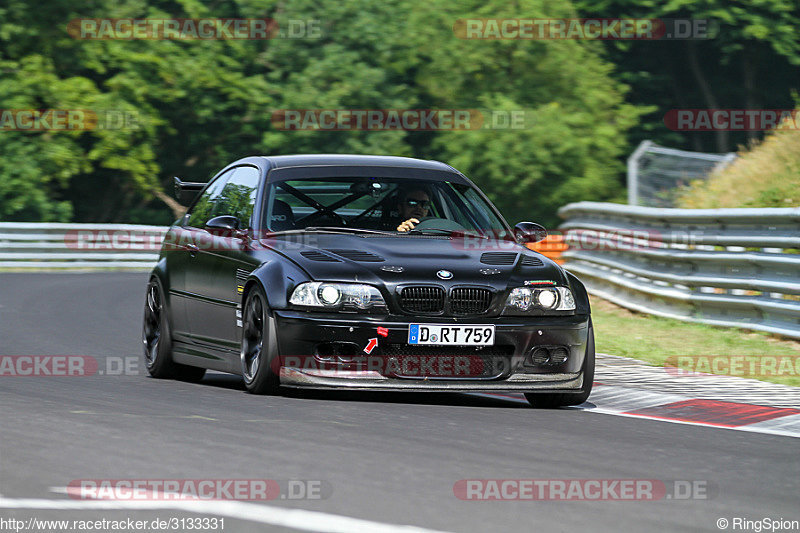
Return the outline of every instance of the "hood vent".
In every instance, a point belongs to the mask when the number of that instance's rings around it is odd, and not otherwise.
[[[518,254],[513,252],[486,252],[481,255],[481,263],[490,265],[507,266],[513,265],[515,263]]]
[[[330,252],[353,261],[364,262],[382,262],[386,260],[382,257],[366,251],[358,250],[326,250]]]
[[[340,260],[327,254],[321,252],[319,251],[314,250],[310,251],[305,251],[301,252],[301,255],[306,258],[313,261],[326,262],[341,262]]]
[[[521,262],[521,266],[543,266],[543,262],[540,258],[533,256],[524,255]]]

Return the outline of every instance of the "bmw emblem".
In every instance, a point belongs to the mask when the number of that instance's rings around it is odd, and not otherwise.
[[[453,273],[447,270],[439,270],[436,274],[440,279],[447,280],[452,278],[453,277]]]

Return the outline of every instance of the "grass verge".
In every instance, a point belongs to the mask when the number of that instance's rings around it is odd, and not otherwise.
[[[778,365],[779,375],[757,375],[763,372],[757,372],[753,375],[739,375],[743,377],[787,385],[800,386],[800,342],[780,338],[761,332],[751,332],[733,328],[726,328],[686,322],[672,319],[637,313],[592,296],[591,301],[597,352],[634,358],[658,366],[664,366],[668,358],[680,356],[789,356],[795,359],[794,371],[789,371],[784,367]]]
[[[740,157],[727,167],[709,176],[708,180],[697,180],[680,192],[677,207],[692,208],[767,207],[794,207],[800,204],[800,132],[787,122],[779,127],[767,133],[763,142],[741,149],[739,153]]]

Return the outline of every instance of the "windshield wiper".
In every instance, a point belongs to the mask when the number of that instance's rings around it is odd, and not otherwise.
[[[405,232],[400,232],[406,234],[429,235],[449,235],[453,233],[453,231],[440,228],[428,228],[424,229],[412,229]]]
[[[317,231],[326,232],[336,232],[345,233],[364,234],[393,235],[393,232],[360,228],[344,227],[311,226],[299,231],[309,231],[313,232]]]
[[[459,230],[451,230],[440,228],[427,228],[423,229],[412,229],[404,233],[408,234],[425,235],[445,235],[450,236],[454,234],[454,233],[459,235],[484,239],[489,239],[489,237],[480,233],[466,232]]]

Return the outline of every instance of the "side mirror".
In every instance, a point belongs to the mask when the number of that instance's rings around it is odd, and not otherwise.
[[[546,238],[548,234],[547,230],[539,224],[531,222],[519,222],[514,228],[514,234],[517,241],[522,244],[539,242]]]
[[[236,216],[224,215],[212,218],[206,222],[205,227],[206,230],[215,235],[226,236],[232,236],[241,237],[244,232],[240,230],[240,221]]]

